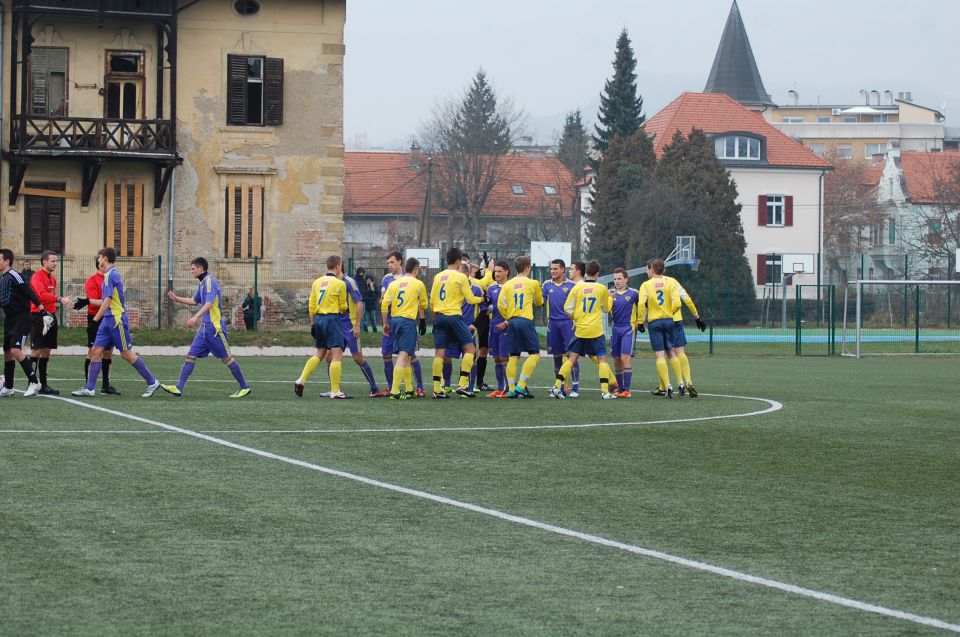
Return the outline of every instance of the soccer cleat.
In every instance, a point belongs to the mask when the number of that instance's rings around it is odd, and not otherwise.
[[[417,396],[416,392],[412,391],[408,391],[404,393],[404,396],[408,399],[415,399]]]
[[[681,382],[678,386],[677,392],[678,396],[684,396],[686,392],[686,388],[684,384],[684,383]]]
[[[570,398],[579,398],[580,395],[579,392],[580,391],[572,390],[568,393],[567,397]]]
[[[672,386],[673,385],[668,385],[666,391],[666,396],[668,399],[672,399],[674,390]]]
[[[516,391],[519,397],[526,399],[530,399],[535,398],[530,392],[528,387],[522,387],[517,386]]]
[[[304,389],[304,385],[302,384],[303,383],[295,382],[295,388],[294,386],[295,393],[297,397],[302,398],[303,396]]]
[[[47,385],[43,385],[38,393],[41,395],[57,396],[61,393],[59,391]]]
[[[562,388],[554,387],[550,389],[550,394],[553,398],[558,399],[565,399],[566,397]]]
[[[407,395],[403,393],[395,394],[389,394],[388,396],[389,400],[405,400],[407,399]]]
[[[492,387],[486,383],[482,383],[479,387],[478,389],[482,392],[486,391],[488,392],[492,390]]]
[[[114,387],[109,385],[102,388],[100,393],[103,395],[114,395],[118,396],[122,393]]]
[[[651,390],[651,394],[654,396],[662,397],[667,395],[666,390],[658,388],[655,388],[657,389]]]
[[[449,396],[441,391],[442,392],[433,392],[432,396],[434,400],[435,399],[449,399]]]
[[[630,398],[632,397],[632,393],[628,390],[622,390],[616,394],[616,397],[621,399]]]
[[[618,399],[618,395],[611,393],[601,393],[601,399],[604,400]]]
[[[182,397],[182,391],[175,385],[160,384],[160,388],[166,392],[176,397]]]
[[[450,386],[446,386],[442,387],[442,392],[445,394],[449,394],[453,392],[453,388]]]
[[[352,399],[352,396],[347,396],[342,390],[337,392],[330,392],[330,398],[339,400]]]
[[[331,391],[325,391],[327,392],[322,392],[318,395],[322,398],[330,398],[332,393]]]
[[[480,394],[482,390],[480,387],[474,387],[472,391],[473,391],[474,394]]]
[[[94,397],[96,394],[95,390],[89,389],[83,387],[70,393],[71,395],[77,397]]]
[[[9,389],[3,386],[0,390],[0,398],[5,397],[13,397],[16,393],[14,389]]]
[[[489,398],[500,398],[504,396],[504,392],[503,392],[499,390],[496,390],[486,395]]]
[[[458,396],[466,398],[475,398],[476,395],[470,390],[466,388],[457,387],[455,392]]]
[[[506,397],[509,399],[515,399],[519,398],[519,394],[514,390],[508,392],[507,393]]]
[[[146,391],[140,396],[144,398],[149,398],[153,396],[160,387],[161,385],[159,381],[155,381],[152,385],[148,385]]]
[[[231,398],[242,398],[247,396],[252,393],[252,388],[247,387],[245,388],[241,388],[236,392],[228,396]]]
[[[24,397],[30,397],[36,395],[40,392],[42,385],[38,382],[36,383],[30,383],[24,393]]]
[[[388,390],[372,390],[370,394],[370,398],[380,398],[387,397],[391,395]]]
[[[691,384],[690,384],[686,386],[686,389],[688,394],[691,398],[695,398],[698,397],[698,393],[695,387]]]
[[[416,397],[421,398],[425,397],[425,392],[423,388],[418,388],[416,391]]]

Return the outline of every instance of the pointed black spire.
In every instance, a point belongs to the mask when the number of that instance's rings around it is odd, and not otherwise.
[[[729,15],[704,92],[726,94],[744,105],[774,105],[764,88],[740,14],[737,2],[734,0]]]

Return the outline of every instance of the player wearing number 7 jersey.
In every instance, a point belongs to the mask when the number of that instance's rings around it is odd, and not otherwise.
[[[516,276],[503,285],[498,301],[499,310],[505,321],[510,356],[507,364],[508,398],[533,398],[527,388],[527,382],[534,372],[539,359],[540,345],[533,318],[533,308],[542,306],[544,302],[540,283],[530,278],[531,260],[529,256],[520,256],[515,259]],[[518,380],[517,373],[520,357],[526,351],[529,355],[520,372]]]
[[[644,332],[644,322],[649,321],[649,338],[656,357],[656,365],[659,382],[659,387],[653,394],[672,398],[673,388],[670,382],[666,352],[673,346],[674,332],[674,314],[681,308],[681,302],[678,282],[664,276],[664,261],[655,257],[648,262],[648,279],[640,286],[638,302],[640,314],[638,324],[638,331]]]
[[[473,292],[468,277],[460,272],[462,253],[458,248],[453,247],[446,252],[447,269],[437,274],[432,282],[430,301],[435,316],[433,330],[436,351],[432,369],[434,386],[433,397],[437,399],[448,398],[442,391],[442,376],[447,347],[462,347],[463,355],[457,392],[462,397],[474,397],[474,393],[468,390],[469,378],[476,352],[472,337],[462,313],[462,305],[465,299],[471,303],[478,304],[482,299]]]

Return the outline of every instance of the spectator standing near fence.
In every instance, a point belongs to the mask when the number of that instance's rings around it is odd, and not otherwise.
[[[241,306],[243,314],[243,318],[246,330],[254,330],[261,318],[262,298],[256,294],[254,289],[250,288],[248,294],[244,299]]]
[[[360,284],[364,302],[364,312],[361,324],[362,331],[367,331],[368,325],[375,334],[377,331],[377,311],[380,301],[380,292],[379,287],[371,275],[364,275],[362,279],[358,277],[357,282]]]

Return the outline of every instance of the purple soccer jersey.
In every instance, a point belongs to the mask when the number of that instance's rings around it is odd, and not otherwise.
[[[125,324],[128,321],[125,308],[125,302],[124,285],[118,270],[112,266],[104,278],[102,293],[102,298],[109,301],[109,310],[104,316],[105,319],[109,318],[115,322],[122,320]]]
[[[622,292],[615,290],[611,290],[612,305],[611,314],[614,326],[632,326],[636,323],[638,314],[637,315],[639,293],[636,289],[628,288]]]
[[[211,326],[218,325],[223,327],[223,318],[221,313],[222,303],[222,296],[221,287],[213,275],[208,273],[201,280],[198,285],[197,289],[193,298],[194,302],[201,306],[208,302],[212,304],[210,311],[206,312],[201,318],[203,326]]]
[[[559,285],[550,280],[542,284],[542,290],[545,303],[547,307],[547,316],[550,321],[572,321],[571,317],[564,312],[564,305],[570,292],[576,284],[572,281],[564,279]]]
[[[468,326],[475,324],[476,317],[477,305],[472,304],[465,300],[461,307],[462,314]],[[483,290],[477,284],[472,284],[471,289],[474,295],[482,297],[483,295]]]

